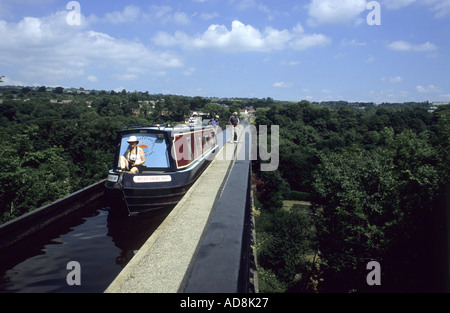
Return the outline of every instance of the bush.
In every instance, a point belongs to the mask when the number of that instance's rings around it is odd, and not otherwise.
[[[305,277],[310,277],[306,274],[311,267],[311,260],[306,257],[313,249],[315,240],[312,225],[312,220],[306,212],[298,210],[288,211],[280,210],[274,213],[267,213],[263,220],[266,226],[265,233],[260,236],[260,242],[258,248],[258,261],[260,266],[274,274],[278,281],[282,283],[286,286],[292,285]],[[272,223],[267,223],[268,219]]]

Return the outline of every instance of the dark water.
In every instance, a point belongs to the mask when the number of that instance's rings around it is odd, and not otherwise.
[[[159,212],[133,217],[115,215],[101,200],[87,206],[55,223],[29,238],[4,251],[0,251],[0,292],[7,293],[59,293],[82,292],[99,293],[104,291],[125,266],[135,253],[157,228],[169,213],[170,209]],[[66,279],[74,268],[67,269],[67,264],[73,260],[80,264],[80,285],[69,286]]]

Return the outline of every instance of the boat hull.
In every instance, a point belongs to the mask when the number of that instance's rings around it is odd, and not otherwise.
[[[195,182],[210,163],[210,159],[206,158],[193,167],[182,171],[171,172],[138,174],[122,173],[111,171],[105,184],[105,192],[108,205],[115,210],[119,210],[132,215],[158,210],[173,208],[183,197],[189,189]]]

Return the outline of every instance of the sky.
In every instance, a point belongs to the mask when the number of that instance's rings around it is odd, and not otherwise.
[[[260,98],[270,97],[276,100],[301,101],[327,101],[336,100],[372,102],[450,101],[450,0],[384,0],[376,1],[354,0],[178,0],[145,1],[125,0],[87,0],[73,1],[51,0],[0,0],[0,76],[4,76],[2,85],[41,86],[123,91],[147,91],[151,94],[173,94],[192,96],[230,98],[235,97]]]

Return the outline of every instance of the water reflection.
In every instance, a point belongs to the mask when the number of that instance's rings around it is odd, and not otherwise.
[[[171,209],[134,217],[130,217],[116,214],[100,200],[95,202],[60,220],[24,241],[0,252],[0,292],[12,293],[17,292],[103,292],[130,260],[135,253],[157,228],[169,213]],[[70,261],[76,261],[80,263],[81,269],[81,286],[68,286],[66,278],[70,271],[65,268]]]

